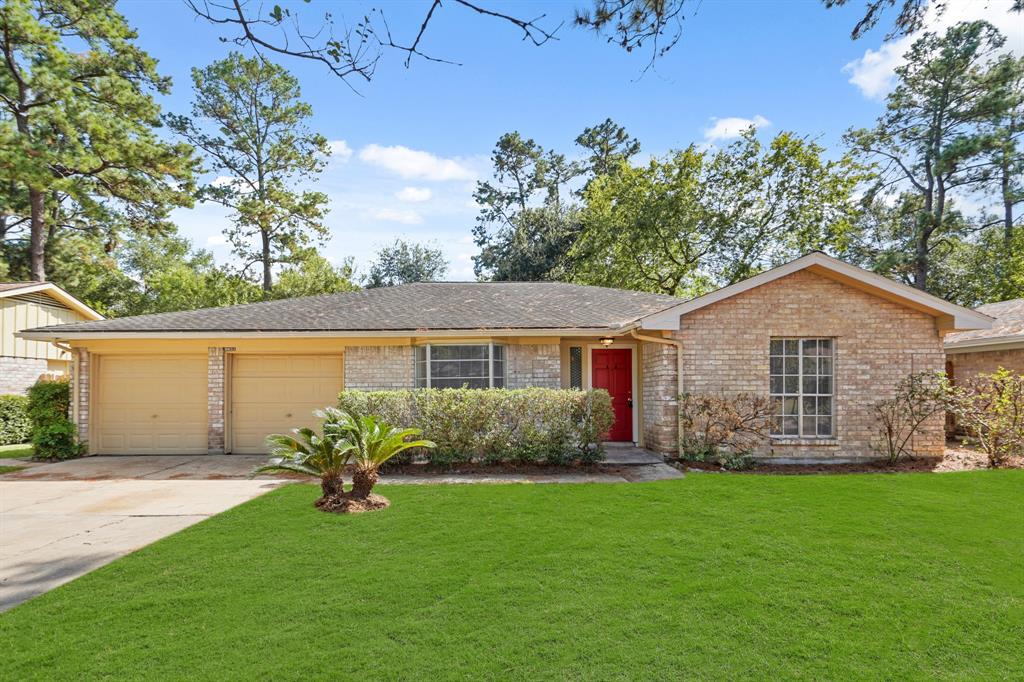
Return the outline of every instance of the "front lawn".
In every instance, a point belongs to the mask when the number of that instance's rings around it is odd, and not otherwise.
[[[384,512],[346,517],[313,510],[317,486],[291,485],[179,533],[0,616],[3,678],[346,679],[638,679],[751,677],[785,679],[1005,678],[1024,670],[1024,516],[1024,471],[988,471],[975,473],[783,477],[694,474],[677,482],[607,485],[410,486],[382,488],[394,505]]]
[[[31,444],[15,444],[11,445],[0,445],[0,459],[27,459],[32,457],[33,453],[33,448]]]

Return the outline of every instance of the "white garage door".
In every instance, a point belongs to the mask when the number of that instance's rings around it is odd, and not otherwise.
[[[98,454],[205,454],[207,450],[207,376],[206,357],[201,355],[161,356],[98,355],[98,369],[94,391],[95,414],[90,438],[94,452]]]
[[[232,452],[242,454],[257,454],[266,452],[264,441],[267,435],[275,433],[291,434],[292,428],[315,425],[313,411],[336,404],[338,394],[342,387],[342,356],[335,355],[233,355],[231,391]]]

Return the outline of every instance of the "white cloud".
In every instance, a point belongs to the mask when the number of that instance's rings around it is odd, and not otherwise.
[[[404,178],[414,178],[432,181],[473,180],[477,175],[467,166],[458,159],[439,157],[428,152],[411,149],[402,145],[386,146],[371,144],[360,150],[359,158],[365,162],[382,167]]]
[[[410,225],[419,224],[423,222],[423,217],[416,211],[409,209],[404,210],[388,208],[380,208],[370,212],[370,216],[375,219],[383,221],[394,222]]]
[[[429,188],[411,187],[404,187],[404,188],[394,195],[401,201],[411,203],[418,203],[430,200],[433,194]]]
[[[932,3],[927,10],[922,31],[883,44],[877,49],[867,49],[863,56],[846,64],[841,71],[850,75],[849,82],[859,88],[864,96],[871,99],[881,99],[893,88],[896,68],[904,62],[904,55],[924,30],[941,33],[947,28],[960,22],[983,19],[995,25],[1007,39],[1005,49],[1020,54],[1024,54],[1024,21],[1019,14],[1009,12],[1013,0],[950,0],[944,12],[937,14]]]
[[[214,178],[210,183],[212,186],[220,188],[225,187],[232,188],[240,194],[245,194],[253,191],[250,185],[244,181],[235,177],[222,175]]]
[[[772,122],[760,115],[756,115],[751,119],[739,117],[713,118],[713,124],[704,130],[704,138],[709,141],[724,140],[738,137],[743,132],[751,127],[760,128],[770,126]]]
[[[214,234],[207,237],[205,242],[206,246],[210,247],[214,247],[225,246],[228,242],[226,237],[222,234]]]
[[[345,140],[333,140],[328,142],[328,146],[332,157],[344,161],[349,159],[354,152]]]

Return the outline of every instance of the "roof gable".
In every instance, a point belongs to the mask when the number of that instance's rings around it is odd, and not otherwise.
[[[104,320],[102,315],[53,283],[47,282],[0,282],[0,298],[11,298],[37,304],[46,305],[46,301],[39,299],[44,296],[55,302],[59,306],[75,311],[90,321]]]
[[[640,321],[641,328],[656,330],[679,330],[681,316],[802,270],[806,270],[843,283],[879,297],[931,315],[936,318],[940,328],[948,331],[986,329],[992,325],[992,318],[982,313],[954,304],[922,291],[844,262],[820,252],[813,252],[800,258],[742,281],[653,314],[643,317]]]

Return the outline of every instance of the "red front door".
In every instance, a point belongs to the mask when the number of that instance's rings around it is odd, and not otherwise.
[[[632,404],[632,358],[630,349],[594,349],[592,353],[592,388],[607,390],[611,397],[615,420],[608,437],[609,441],[633,441]]]

